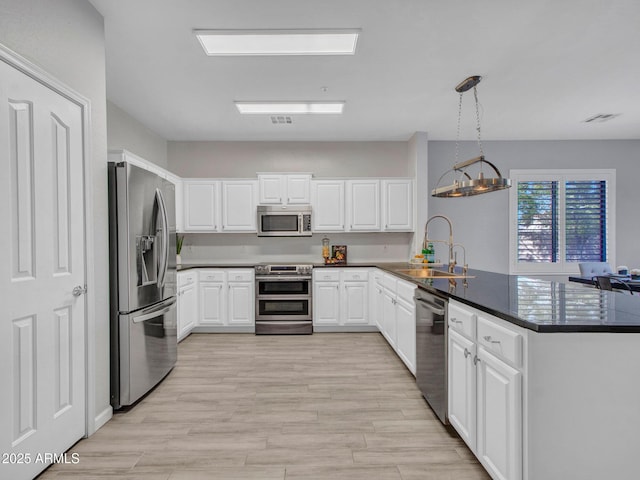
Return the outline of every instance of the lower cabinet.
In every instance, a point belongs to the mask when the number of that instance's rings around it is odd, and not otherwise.
[[[369,313],[369,270],[361,268],[349,268],[341,269],[333,267],[327,268],[313,268],[313,318],[314,330],[319,331],[355,331],[372,330],[375,324]]]
[[[183,272],[178,272],[177,277],[178,290],[177,297],[177,340],[181,341],[189,335],[195,326],[198,319],[197,290],[197,275],[194,270]]]
[[[387,341],[414,376],[416,371],[416,338],[415,305],[413,294],[416,287],[415,285],[398,278],[391,274],[374,272],[374,298],[372,304],[376,311],[374,322]]]
[[[480,461],[492,478],[503,480],[521,480],[523,475],[523,446],[522,356],[524,336],[516,326],[505,326],[506,322],[457,303],[450,301],[448,320],[449,324],[448,341],[448,401],[449,421]]]

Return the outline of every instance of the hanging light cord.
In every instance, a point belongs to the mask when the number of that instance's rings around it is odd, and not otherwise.
[[[459,153],[459,141],[461,126],[461,116],[463,96],[463,92],[459,92],[459,104],[457,124],[457,130],[455,148],[455,163],[457,164],[458,163]]]
[[[475,85],[473,88],[475,103],[477,123],[477,141],[481,156],[484,158],[484,154],[483,149],[481,137],[481,125],[479,109],[479,104],[478,100],[477,89]],[[482,161],[480,164],[481,171],[482,169]]]

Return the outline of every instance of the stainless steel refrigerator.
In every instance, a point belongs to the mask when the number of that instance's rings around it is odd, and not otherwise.
[[[175,365],[177,354],[175,186],[153,173],[126,162],[109,162],[110,301],[111,395],[111,403],[115,410],[132,405],[166,376]]]

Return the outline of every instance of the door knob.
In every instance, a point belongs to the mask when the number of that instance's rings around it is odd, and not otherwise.
[[[85,285],[84,287],[79,285],[75,287],[74,287],[72,291],[72,295],[76,297],[86,293],[87,291],[87,289]]]

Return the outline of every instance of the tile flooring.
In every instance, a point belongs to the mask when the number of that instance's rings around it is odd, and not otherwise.
[[[490,479],[460,438],[443,427],[422,398],[414,379],[379,333],[325,333],[308,336],[257,336],[246,334],[193,334],[179,344],[178,364],[161,385],[127,413],[115,413],[113,419],[91,437],[76,444],[69,453],[78,452],[79,464],[57,464],[43,473],[38,480],[82,479],[87,480],[124,479],[138,480],[285,479],[342,479],[463,480]]]

